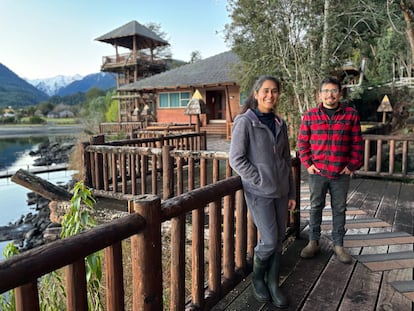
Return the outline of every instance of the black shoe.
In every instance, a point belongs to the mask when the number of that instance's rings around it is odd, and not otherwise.
[[[276,252],[269,258],[269,267],[267,277],[267,285],[272,301],[273,305],[279,308],[287,308],[289,305],[288,301],[286,297],[281,290],[279,286],[279,273],[281,256],[281,252]]]
[[[270,296],[265,281],[264,282],[266,272],[268,267],[268,260],[263,260],[259,259],[256,255],[254,255],[253,262],[253,266],[252,287],[254,296],[258,302],[266,302],[270,301]]]

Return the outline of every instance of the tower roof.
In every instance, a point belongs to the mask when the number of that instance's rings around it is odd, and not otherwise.
[[[127,48],[131,50],[133,49],[133,38],[136,37],[137,49],[156,48],[154,47],[168,45],[169,43],[161,38],[159,36],[149,29],[136,21],[132,21],[107,33],[95,39],[95,40]]]

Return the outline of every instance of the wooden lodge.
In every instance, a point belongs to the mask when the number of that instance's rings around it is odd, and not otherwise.
[[[201,130],[209,133],[220,134],[224,135],[229,128],[229,124],[233,123],[234,118],[239,112],[241,101],[240,87],[237,83],[233,73],[235,68],[239,63],[239,59],[235,53],[229,51],[216,55],[212,57],[179,67],[135,82],[124,86],[120,87],[118,91],[127,94],[141,94],[141,97],[152,93],[153,99],[150,106],[152,111],[156,116],[159,123],[176,123],[187,124],[191,122],[191,116],[185,114],[186,107],[195,92],[198,91],[204,100],[206,107],[205,112],[199,116],[201,121]]]
[[[239,111],[240,99],[240,89],[232,73],[233,68],[239,64],[239,59],[233,52],[227,52],[202,60],[172,69],[168,68],[173,60],[157,58],[156,49],[168,45],[168,43],[146,27],[135,21],[132,21],[97,38],[97,41],[112,44],[115,48],[115,56],[103,56],[101,71],[114,72],[117,76],[117,94],[114,98],[119,100],[119,110],[118,123],[130,123],[135,124],[134,129],[143,128],[137,123],[156,121],[160,124],[191,124],[194,119],[184,113],[186,107],[193,95],[197,90],[203,98],[206,105],[205,113],[200,115],[201,129],[209,133],[225,135],[229,129],[229,125]],[[111,125],[104,125],[103,133],[107,133]],[[119,48],[127,49],[127,53],[120,53]]]

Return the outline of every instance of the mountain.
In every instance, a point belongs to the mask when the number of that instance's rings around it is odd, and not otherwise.
[[[34,105],[42,101],[47,100],[49,96],[36,88],[23,79],[18,76],[4,65],[0,63],[0,107],[6,107],[10,106],[14,107],[22,107],[27,106]]]
[[[28,82],[35,87],[50,96],[52,96],[56,95],[61,88],[65,87],[71,83],[75,81],[80,80],[83,78],[81,75],[67,76],[59,75],[54,77],[43,79],[26,79],[27,83]]]
[[[67,95],[74,94],[80,92],[85,93],[92,88],[98,88],[102,90],[107,90],[111,88],[116,88],[116,77],[112,74],[101,72],[88,75],[79,80],[75,81],[71,83],[66,86],[59,89],[56,94],[62,97]]]

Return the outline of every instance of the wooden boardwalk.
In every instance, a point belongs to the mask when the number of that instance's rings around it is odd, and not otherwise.
[[[309,198],[309,190],[305,181],[301,190],[301,238],[293,241],[284,253],[281,275],[282,279],[282,288],[288,297],[290,304],[288,310],[320,311],[343,310],[361,311],[370,310],[394,310],[398,311],[413,310],[414,292],[414,257],[413,246],[414,184],[405,184],[400,182],[371,179],[353,178],[349,190],[345,246],[354,258],[353,264],[347,265],[340,263],[333,254],[330,234],[331,220],[329,205],[325,208],[321,241],[322,252],[313,259],[301,259],[299,253],[307,242]],[[250,275],[213,308],[213,310],[279,310],[270,303],[265,304],[257,302],[252,294]]]

